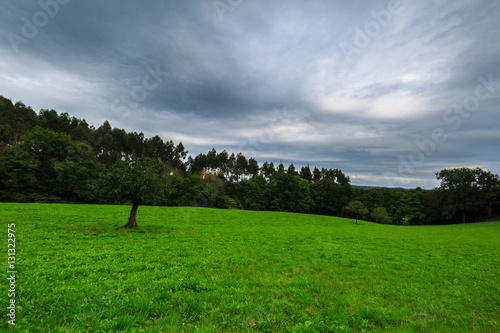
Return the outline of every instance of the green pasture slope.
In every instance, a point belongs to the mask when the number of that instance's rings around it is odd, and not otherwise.
[[[3,272],[7,276],[7,225],[14,222],[16,239],[16,330],[22,332],[381,332],[500,332],[500,223],[493,222],[461,225],[413,227],[386,226],[362,221],[356,226],[351,220],[332,217],[270,212],[258,212],[193,208],[140,207],[138,214],[139,230],[126,230],[122,228],[131,207],[120,206],[33,204],[5,204],[0,204],[0,218],[3,231]],[[1,284],[2,319],[0,331],[11,331],[6,314],[8,281],[4,278]]]

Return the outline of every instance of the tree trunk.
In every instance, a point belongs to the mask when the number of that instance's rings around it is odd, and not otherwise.
[[[466,219],[465,212],[463,212],[462,215],[462,223],[466,223]]]
[[[137,227],[136,218],[137,211],[139,204],[137,203],[133,203],[129,218],[128,217],[127,223],[122,227],[127,228],[135,228]]]

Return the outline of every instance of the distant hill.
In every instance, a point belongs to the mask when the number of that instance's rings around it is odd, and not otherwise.
[[[401,190],[406,191],[411,190],[411,189],[400,187],[394,187],[376,186],[367,186],[355,185],[351,185],[352,187],[364,190],[377,189],[386,188],[396,190]]]

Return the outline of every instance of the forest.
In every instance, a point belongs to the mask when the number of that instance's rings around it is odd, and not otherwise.
[[[498,176],[482,169],[466,167],[436,171],[436,178],[441,181],[440,187],[430,190],[419,188],[409,190],[388,188],[361,189],[351,185],[350,178],[339,169],[311,167],[307,165],[296,168],[293,163],[287,166],[266,161],[259,163],[255,158],[232,152],[211,150],[191,157],[182,142],[165,141],[157,135],[149,139],[142,134],[112,127],[108,121],[96,128],[84,120],[50,109],[42,109],[37,113],[21,101],[14,103],[9,99],[0,95],[0,202],[132,204],[131,218],[125,226],[136,226],[135,216],[138,205],[191,206],[266,211],[281,211],[356,218],[385,224],[408,225],[443,224],[482,221],[500,212],[500,184]]]

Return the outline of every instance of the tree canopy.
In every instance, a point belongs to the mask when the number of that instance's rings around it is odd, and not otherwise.
[[[468,213],[479,213],[486,210],[489,216],[491,216],[493,203],[498,197],[499,181],[498,176],[478,168],[464,168],[446,169],[436,173],[437,179],[441,181],[440,189],[444,195],[444,202],[445,208],[443,213],[447,218],[452,217],[456,212],[462,215],[462,223],[466,222]]]
[[[132,202],[132,209],[130,215],[125,227],[130,228],[137,227],[136,217],[137,209],[140,204],[157,204],[164,196],[163,192],[164,188],[161,176],[161,167],[157,161],[146,157],[136,158],[134,155],[131,159],[116,161],[107,172],[102,175],[96,184],[97,190],[101,197],[116,203]]]
[[[361,201],[360,201],[354,200],[356,201],[352,201],[345,207],[345,211],[349,214],[355,217],[356,221],[355,223],[358,224],[358,219],[362,218],[368,214],[369,212],[368,210]]]

